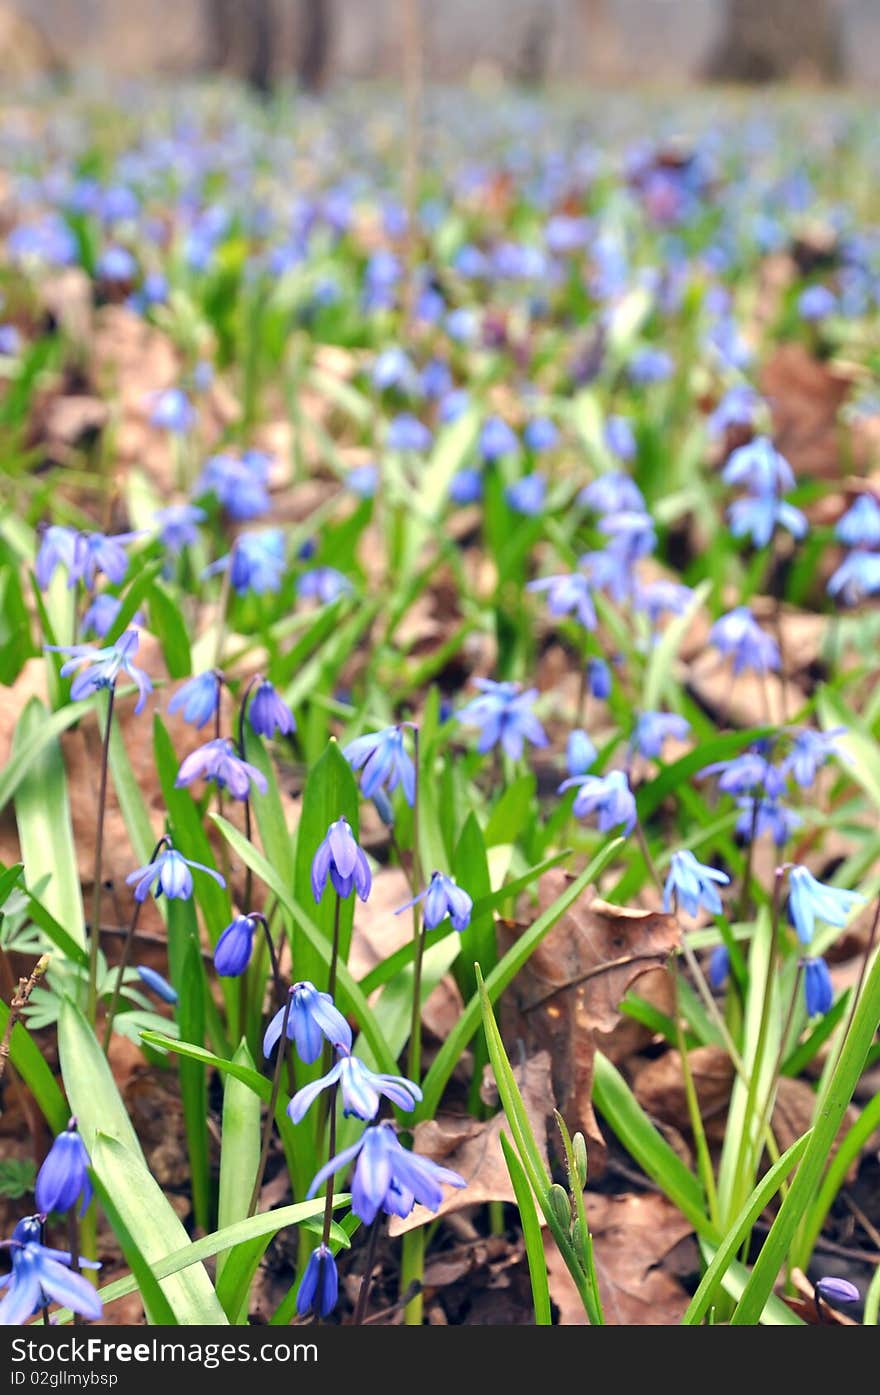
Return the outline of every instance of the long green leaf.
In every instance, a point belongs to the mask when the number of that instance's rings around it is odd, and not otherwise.
[[[535,1202],[525,1174],[517,1156],[503,1132],[500,1133],[500,1143],[511,1180],[521,1221],[532,1292],[536,1325],[552,1325],[552,1316],[548,1278],[544,1254],[542,1230]]]
[[[234,1077],[229,1075],[225,1083],[222,1120],[218,1213],[219,1231],[245,1218],[258,1167],[261,1135],[260,1096]],[[244,1323],[247,1318],[249,1284],[266,1246],[260,1237],[217,1257],[217,1293],[231,1323]],[[236,1062],[250,1069],[255,1068],[246,1042],[243,1038],[234,1054]]]
[[[78,946],[84,947],[86,942],[80,878],[73,836],[66,774],[59,741],[56,736],[42,748],[34,758],[19,784],[15,796],[15,810],[22,856],[28,882],[35,885],[45,878],[47,883],[40,899]],[[23,709],[16,726],[12,759],[50,719],[48,711],[37,698],[32,698]]]
[[[130,1188],[129,1162],[132,1155],[120,1143],[99,1133],[93,1140],[91,1176],[95,1191],[135,1279],[149,1323],[165,1325],[177,1325],[178,1320],[170,1303],[114,1199],[117,1188]]]
[[[23,741],[7,763],[0,775],[0,811],[4,808],[35,761],[41,754],[60,734],[96,708],[98,704],[98,696],[71,704],[47,718]]]

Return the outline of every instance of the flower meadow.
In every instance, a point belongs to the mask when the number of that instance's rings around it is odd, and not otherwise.
[[[396,99],[367,90],[261,104],[231,86],[26,94],[0,106],[0,811],[0,1206],[3,1228],[0,1323],[601,1325],[877,1323],[880,1306],[880,960],[880,697],[875,683],[880,583],[880,221],[877,124],[856,100],[719,96],[590,101],[427,91],[419,159]]]

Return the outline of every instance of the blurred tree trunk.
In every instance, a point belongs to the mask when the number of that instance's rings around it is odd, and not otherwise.
[[[332,31],[331,0],[300,0],[299,10],[300,20],[299,26],[300,32],[296,69],[298,80],[304,89],[311,92],[320,91],[326,79]]]
[[[600,79],[612,77],[622,70],[620,36],[606,0],[578,0],[578,13],[583,40],[587,72]]]
[[[272,62],[275,33],[275,17],[272,0],[249,0],[246,8],[251,45],[247,63],[246,74],[247,80],[256,91],[264,95],[270,92],[272,85]]]
[[[235,0],[205,0],[203,11],[204,17],[204,30],[206,38],[205,63],[209,72],[222,71],[229,65],[233,49]]]
[[[724,29],[721,40],[708,65],[707,76],[718,80],[761,83],[796,78],[835,80],[842,76],[843,64],[838,0],[726,0]]]

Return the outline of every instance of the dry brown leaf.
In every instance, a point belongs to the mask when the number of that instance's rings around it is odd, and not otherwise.
[[[761,391],[769,402],[773,418],[775,444],[791,465],[798,479],[822,478],[835,479],[841,474],[839,443],[838,412],[851,391],[851,379],[833,366],[812,356],[800,343],[786,343],[778,346],[764,366],[760,383]]]
[[[634,1095],[651,1118],[689,1134],[690,1121],[682,1073],[680,1052],[669,1050],[640,1069],[633,1085]],[[734,1068],[727,1053],[719,1047],[703,1046],[689,1052],[688,1057],[702,1117],[709,1137],[723,1136],[723,1126],[734,1078]],[[717,1130],[711,1127],[714,1120],[718,1123]]]

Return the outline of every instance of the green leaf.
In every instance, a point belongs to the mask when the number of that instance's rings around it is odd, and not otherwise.
[[[175,899],[169,905],[168,939],[171,979],[178,996],[175,1014],[181,1040],[203,1045],[205,1031],[205,1001],[208,990],[199,942],[195,910],[192,902]],[[194,1059],[183,1057],[179,1063],[179,1078],[189,1161],[194,1213],[197,1225],[204,1230],[210,1229],[211,1196],[209,1164],[207,1080],[204,1067]]]
[[[120,1143],[99,1133],[93,1141],[91,1176],[95,1191],[136,1281],[148,1320],[152,1324],[177,1325],[177,1318],[170,1303],[130,1230],[114,1199],[116,1188],[130,1189],[132,1182],[129,1167],[131,1155]]]
[[[15,793],[15,810],[23,861],[29,883],[34,884],[46,877],[46,885],[41,897],[47,909],[79,947],[85,947],[86,939],[81,889],[71,821],[66,774],[59,743],[56,736],[39,750],[25,772]],[[15,729],[12,760],[49,721],[51,716],[38,698],[32,698],[23,709]]]
[[[10,1057],[12,1064],[32,1094],[45,1119],[56,1134],[62,1132],[66,1127],[71,1112],[42,1053],[20,1020],[13,1029],[10,1042]],[[11,1009],[0,1000],[0,1037],[5,1033]]]
[[[94,697],[70,704],[58,712],[54,713],[33,730],[10,758],[0,775],[0,811],[6,805],[33,764],[45,749],[64,731],[98,707],[99,694]]]
[[[146,594],[151,626],[160,643],[170,677],[176,679],[187,677],[192,671],[191,651],[185,623],[177,606],[160,585],[151,585]]]
[[[520,1216],[530,1277],[536,1325],[552,1325],[552,1315],[541,1225],[536,1206],[525,1173],[516,1155],[502,1130],[500,1137],[500,1143],[511,1180]]]
[[[489,818],[484,833],[485,848],[517,843],[522,833],[523,828],[527,827],[533,812],[536,790],[536,777],[530,773],[514,779],[505,789]]]
[[[646,713],[658,710],[662,699],[671,687],[675,687],[672,677],[672,668],[685,635],[693,620],[694,616],[703,604],[713,585],[708,578],[696,588],[684,611],[670,622],[660,639],[651,650],[646,672],[642,708]]]
[[[232,1075],[225,1082],[222,1119],[218,1214],[218,1229],[223,1229],[245,1218],[257,1173],[261,1142],[261,1119],[260,1096]],[[219,1255],[217,1265],[217,1293],[231,1323],[240,1324],[247,1321],[250,1284],[269,1239],[259,1238]],[[246,1042],[243,1038],[235,1053],[234,1061],[251,1070],[255,1067]]]
[[[144,565],[141,563],[142,568],[124,593],[119,611],[104,641],[105,645],[113,645],[122,635],[132,620],[141,603],[145,600],[155,579],[161,571],[164,564],[163,559],[158,559]]]
[[[666,798],[681,784],[689,784],[698,771],[707,764],[733,756],[762,738],[775,733],[775,728],[764,726],[741,731],[726,733],[716,738],[704,741],[695,749],[674,763],[664,766],[655,777],[642,785],[637,794],[637,803],[640,820],[644,823]]]

